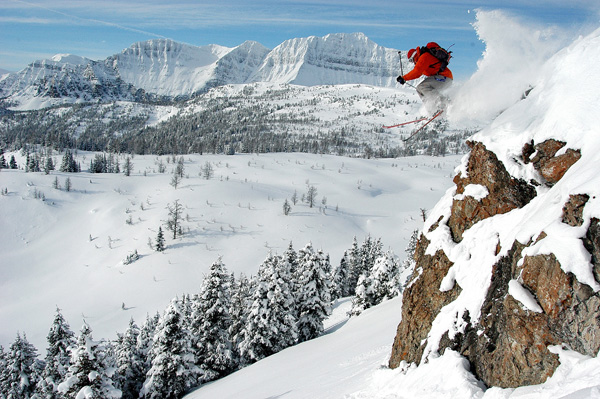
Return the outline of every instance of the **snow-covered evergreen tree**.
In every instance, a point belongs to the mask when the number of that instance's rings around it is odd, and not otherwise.
[[[331,309],[331,289],[332,285],[331,274],[331,268],[328,257],[320,251],[316,253],[310,243],[298,252],[299,267],[301,271],[299,279],[300,287],[300,293],[297,307],[299,316],[298,321],[298,338],[300,342],[312,339],[318,337],[324,330],[323,323],[324,319],[330,315]]]
[[[142,397],[152,399],[175,399],[180,397],[191,388],[199,383],[201,371],[195,364],[190,333],[185,327],[182,315],[181,302],[177,299],[173,299],[158,324],[151,351],[152,367],[148,372],[141,393]]]
[[[239,350],[244,362],[254,362],[278,352],[296,342],[297,338],[296,321],[291,311],[293,307],[293,299],[289,290],[289,283],[287,279],[285,270],[289,270],[287,263],[281,257],[270,254],[259,268],[256,290],[254,290],[253,299],[247,318],[246,324],[241,333],[241,340]]]
[[[161,226],[159,226],[156,241],[156,245],[155,247],[156,251],[161,252],[163,252],[165,249],[165,241],[163,232]]]
[[[93,340],[91,328],[86,324],[84,324],[75,346],[71,352],[71,357],[70,366],[64,380],[58,387],[58,391],[63,394],[66,398],[78,399],[83,398],[97,398],[116,399],[121,398],[121,391],[115,387],[112,378],[114,370],[107,366],[108,361],[105,350],[101,343]]]
[[[236,280],[234,276],[231,277],[231,293],[230,316],[232,321],[229,332],[232,342],[233,358],[236,369],[240,364],[240,359],[239,348],[242,337],[241,333],[246,323],[248,310],[252,303],[252,288],[249,280],[242,272],[237,280]]]
[[[119,336],[116,348],[116,365],[117,369],[115,377],[115,381],[121,390],[123,399],[138,399],[140,391],[145,380],[145,363],[144,355],[138,343],[140,333],[140,329],[136,324],[132,318],[125,333]]]
[[[355,290],[355,295],[352,299],[352,305],[351,309],[348,314],[351,316],[355,316],[361,314],[365,310],[374,305],[373,279],[369,273],[365,273],[360,276]]]
[[[64,155],[63,156],[61,165],[60,170],[62,172],[79,172],[80,168],[78,164],[75,160],[73,154],[70,150],[66,150]]]
[[[151,351],[153,341],[160,318],[160,314],[156,313],[153,317],[147,316],[145,321],[141,328],[138,336],[137,349],[139,352],[142,359],[143,372],[141,373],[145,376],[152,366]]]
[[[5,399],[5,392],[8,392],[7,386],[8,376],[8,356],[4,349],[4,347],[0,344],[0,398]]]
[[[0,382],[0,391],[4,394],[7,399],[17,398],[22,399],[28,399],[33,397],[41,372],[36,365],[37,349],[27,340],[25,335],[17,334],[16,340],[12,343],[6,356],[6,366],[2,373],[2,379]]]
[[[378,304],[387,299],[390,299],[398,295],[400,291],[399,272],[399,265],[393,253],[389,251],[377,258],[369,271],[360,276],[356,289],[356,294],[352,301],[352,307],[349,313],[351,315],[358,315],[367,309]]]
[[[209,273],[204,279],[200,292],[194,299],[192,305],[191,325],[197,365],[203,370],[203,382],[211,381],[226,375],[234,369],[234,358],[230,332],[232,321],[229,313],[231,306],[231,297],[229,283],[229,276],[220,258],[211,265]]]
[[[376,259],[371,272],[373,288],[374,304],[378,304],[387,299],[390,299],[396,296],[400,293],[400,287],[399,274],[400,270],[398,262],[393,252],[388,251]]]
[[[419,230],[414,230],[409,241],[405,250],[406,258],[402,263],[400,267],[400,272],[399,283],[402,291],[410,280],[416,264],[414,257],[419,237]]]
[[[358,280],[363,271],[362,268],[361,257],[361,250],[358,243],[356,236],[355,236],[351,247],[346,253],[346,261],[349,273],[348,276],[347,284],[349,288],[348,295],[354,295]]]
[[[300,269],[299,271],[298,255],[296,251],[294,250],[292,241],[290,242],[287,249],[283,252],[283,260],[287,266],[287,279],[291,297],[293,298],[294,311],[294,316],[297,320],[298,316],[297,308],[296,304],[299,298],[300,288],[299,277]]]
[[[76,341],[74,337],[75,335],[66,321],[58,308],[57,308],[55,317],[53,323],[47,336],[48,345],[47,352],[45,359],[45,365],[41,380],[40,380],[36,389],[36,393],[42,398],[47,399],[59,399],[58,386],[64,380],[68,370],[71,356],[70,351],[75,345]]]
[[[332,292],[332,300],[345,297],[352,295],[354,287],[350,287],[349,281],[350,279],[350,268],[349,266],[350,262],[349,255],[348,251],[345,251],[341,259],[338,267],[334,269]]]

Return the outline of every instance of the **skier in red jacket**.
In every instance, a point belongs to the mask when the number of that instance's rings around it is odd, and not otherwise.
[[[408,50],[408,60],[414,64],[414,68],[405,75],[398,76],[397,81],[401,84],[411,80],[417,79],[424,75],[427,77],[416,87],[417,92],[428,110],[431,112],[445,110],[449,99],[440,92],[446,89],[452,84],[453,78],[452,72],[442,62],[427,50],[440,47],[436,42],[429,42],[425,48],[419,48]]]

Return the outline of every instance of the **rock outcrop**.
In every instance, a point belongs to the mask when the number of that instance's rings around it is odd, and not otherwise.
[[[470,361],[473,373],[488,386],[513,387],[542,383],[553,374],[559,363],[558,356],[549,349],[552,345],[562,345],[586,355],[596,356],[600,347],[600,296],[590,286],[579,281],[573,273],[565,272],[555,254],[526,252],[547,235],[541,230],[538,235],[528,242],[513,241],[511,245],[496,243],[496,255],[498,259],[492,268],[491,279],[479,314],[475,317],[467,312],[456,315],[464,327],[455,331],[449,330],[439,340],[436,351],[441,354],[448,348],[458,352]],[[479,142],[470,142],[471,151],[465,171],[458,173],[454,180],[456,188],[452,202],[450,216],[443,221],[441,217],[426,233],[442,228],[449,229],[453,243],[460,243],[465,233],[476,224],[494,216],[521,209],[537,197],[537,187],[549,188],[561,180],[569,168],[580,159],[580,151],[576,149],[564,149],[565,143],[553,139],[540,143],[528,143],[523,146],[521,165],[532,165],[538,176],[530,181],[512,178],[496,155]],[[431,337],[432,325],[444,307],[454,301],[462,291],[458,280],[451,289],[442,289],[443,282],[452,266],[451,256],[440,249],[427,252],[430,242],[424,233],[420,239],[415,254],[416,264],[414,276],[404,294],[402,314],[389,363],[392,368],[398,367],[403,361],[417,363],[426,361],[428,355],[424,351]],[[590,256],[594,278],[600,282],[600,222],[594,218],[586,220],[584,210],[590,198],[585,192],[571,195],[563,207],[562,223],[566,226],[585,229],[585,236],[580,240]],[[483,186],[489,193],[482,198],[463,194],[469,185]],[[525,305],[517,299],[517,290],[532,298],[533,305]]]

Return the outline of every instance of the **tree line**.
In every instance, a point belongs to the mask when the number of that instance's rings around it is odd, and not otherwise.
[[[60,150],[66,148],[90,151],[136,154],[171,154],[206,153],[223,154],[246,153],[293,152],[371,157],[395,157],[422,154],[441,156],[450,153],[467,152],[464,140],[471,132],[447,133],[447,126],[442,123],[435,123],[407,145],[399,144],[382,127],[361,125],[354,120],[362,114],[347,116],[335,122],[323,121],[313,115],[319,99],[301,101],[289,100],[289,104],[276,103],[294,95],[290,90],[283,89],[256,96],[245,93],[228,96],[201,96],[192,103],[181,103],[182,108],[196,103],[200,109],[193,112],[181,112],[167,120],[149,125],[153,105],[136,103],[134,107],[121,107],[116,104],[79,104],[32,111],[12,112],[0,115],[0,148],[20,149],[30,145],[39,145]],[[333,96],[331,102],[348,101]],[[392,104],[378,104],[384,108]]]
[[[373,240],[369,235],[360,246],[355,237],[351,248],[346,251],[338,267],[332,268],[328,255],[321,250],[315,250],[310,243],[296,252],[291,243],[281,256],[270,252],[260,266],[256,276],[232,275],[220,258],[212,264],[197,293],[174,298],[162,315],[148,316],[140,327],[131,319],[126,331],[118,334],[115,341],[94,340],[90,326],[85,322],[77,337],[58,308],[47,338],[48,345],[45,359],[39,359],[37,350],[20,332],[6,352],[0,345],[0,399],[56,399],[88,397],[109,398],[180,398],[192,388],[224,376],[293,345],[315,338],[324,333],[323,321],[330,315],[334,300],[344,296],[353,296],[351,315],[357,315],[363,310],[401,292],[408,268],[414,265],[408,260],[399,266],[396,258],[390,251],[384,252],[381,240]]]

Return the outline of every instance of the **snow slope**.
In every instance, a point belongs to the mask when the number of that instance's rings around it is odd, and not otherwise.
[[[441,158],[418,157],[402,159],[369,160],[305,154],[271,154],[265,155],[206,156],[185,155],[185,177],[177,189],[170,185],[174,165],[168,156],[135,156],[133,175],[53,172],[49,175],[13,170],[1,170],[0,187],[9,193],[0,197],[0,254],[0,344],[7,348],[18,331],[25,332],[29,340],[41,350],[46,346],[45,338],[58,306],[75,331],[87,319],[97,338],[115,339],[115,333],[125,330],[131,317],[140,322],[149,314],[163,311],[171,299],[184,293],[198,293],[204,275],[212,263],[221,255],[228,270],[253,275],[270,251],[282,253],[291,241],[297,251],[311,241],[313,246],[330,254],[332,264],[337,264],[356,236],[360,243],[369,234],[375,238],[382,237],[385,246],[401,256],[413,230],[419,226],[420,208],[430,208],[450,183],[450,177],[460,158],[456,156]],[[148,240],[155,240],[158,228],[167,220],[168,208],[177,199],[185,208],[184,237],[173,241],[167,232],[167,251],[159,254],[148,247]],[[283,202],[297,192],[298,198],[307,192],[307,183],[317,188],[318,206],[313,208],[297,203],[288,217],[283,215]],[[214,177],[207,181],[199,174],[207,161],[214,166]],[[136,249],[142,258],[126,267],[121,262]],[[88,167],[92,154],[80,153],[78,159],[84,169]],[[73,191],[64,191],[66,178],[71,180]],[[166,173],[159,173],[157,162],[166,165]],[[63,190],[52,188],[56,178]],[[43,193],[46,201],[35,199],[37,193]],[[23,165],[24,159],[17,154],[18,164]],[[60,165],[61,156],[57,154],[54,162]],[[125,160],[122,156],[119,161],[122,169]]]

